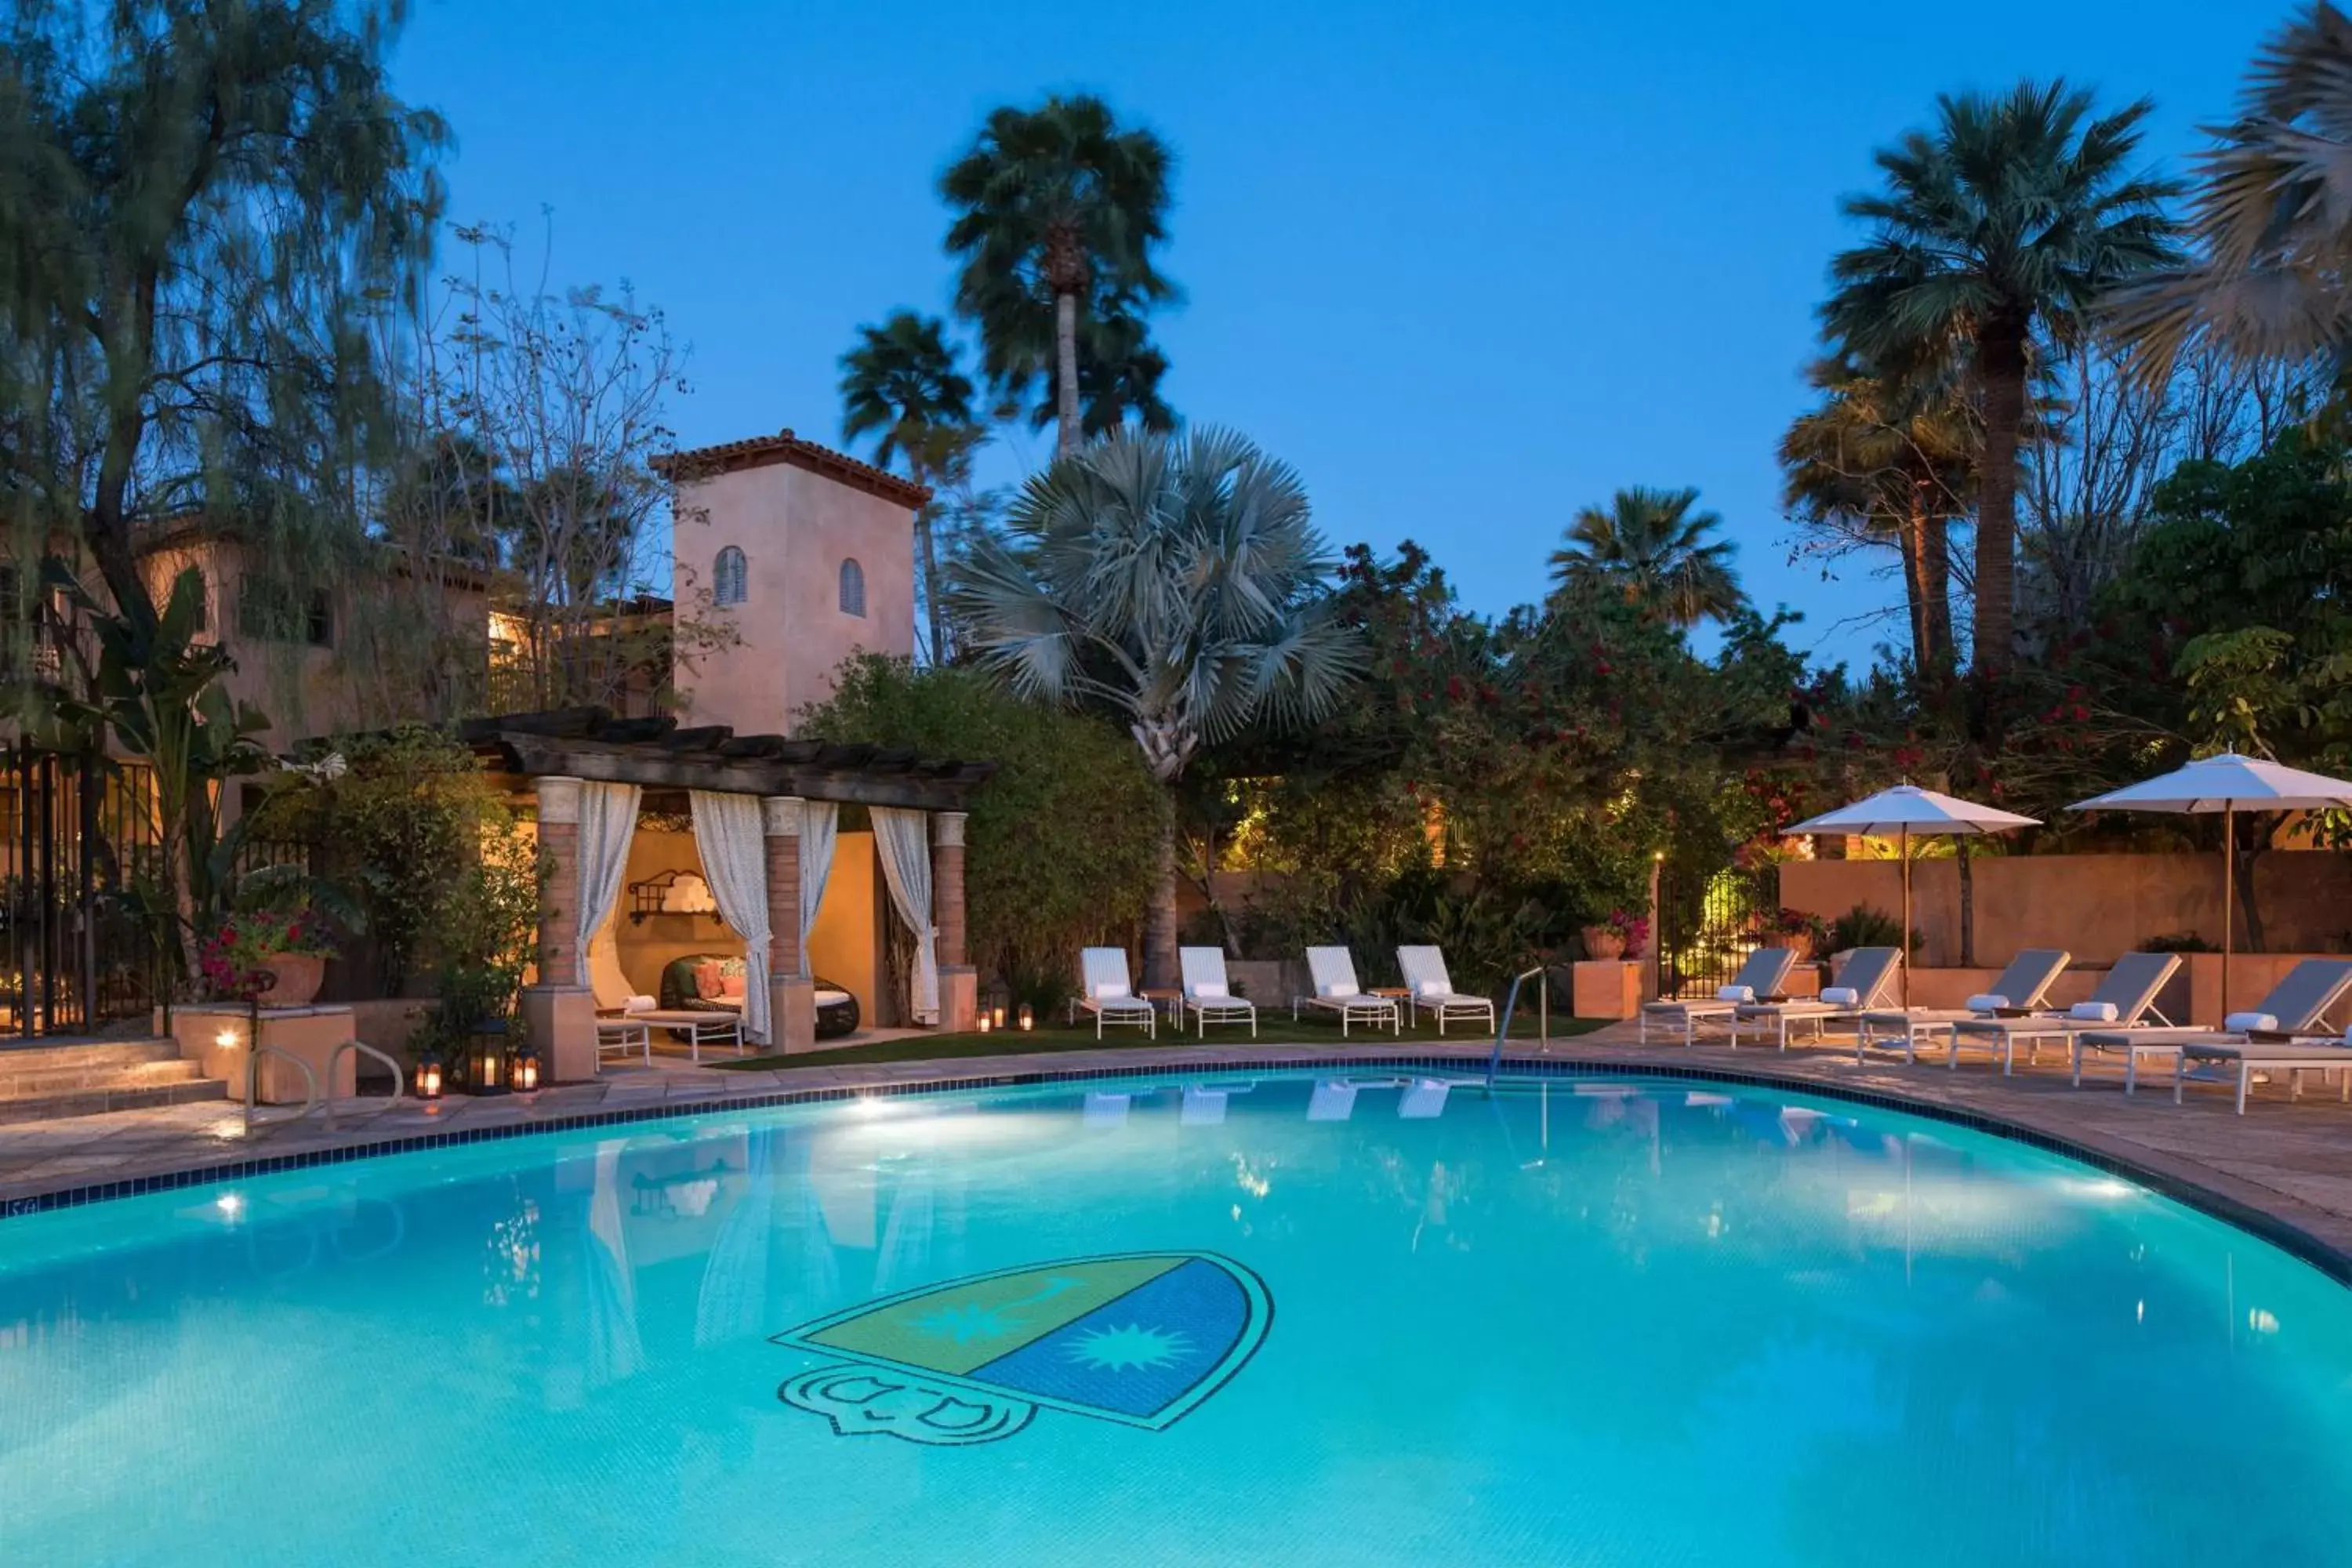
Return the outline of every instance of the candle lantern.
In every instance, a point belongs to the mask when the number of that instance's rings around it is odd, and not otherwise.
[[[507,1091],[507,1025],[503,1018],[489,1018],[476,1024],[467,1052],[467,1077],[469,1092],[478,1095],[499,1094]]]
[[[1007,1022],[1007,1008],[1001,1003],[994,1005],[991,1011],[994,1027],[1002,1029]]]
[[[976,1020],[978,1032],[984,1034],[992,1032],[992,1014],[988,1012],[981,1012]]]
[[[1022,1031],[1026,1032],[1033,1030],[1034,1018],[1033,1006],[1024,1002],[1019,1010],[1019,1026]]]
[[[437,1058],[427,1058],[417,1064],[415,1076],[415,1093],[420,1100],[437,1100],[443,1096],[443,1066]]]
[[[534,1092],[540,1088],[540,1063],[535,1052],[525,1051],[512,1058],[509,1064],[509,1086],[517,1092],[529,1093]]]

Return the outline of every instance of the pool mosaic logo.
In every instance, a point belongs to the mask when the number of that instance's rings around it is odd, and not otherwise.
[[[1240,1264],[1203,1252],[1161,1252],[1085,1258],[997,1271],[905,1292],[814,1321],[774,1338],[776,1344],[847,1359],[793,1377],[778,1391],[784,1402],[827,1417],[838,1436],[886,1435],[929,1445],[957,1446],[998,1440],[1024,1429],[1041,1407],[1152,1430],[1167,1428],[1223,1387],[1259,1348],[1272,1318],[1272,1301],[1261,1279]]]

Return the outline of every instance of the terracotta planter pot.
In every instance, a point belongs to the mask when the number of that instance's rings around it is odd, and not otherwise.
[[[1795,962],[1799,963],[1809,962],[1812,958],[1813,940],[1810,932],[1790,934],[1780,939],[1780,944],[1788,949],[1792,954]]]
[[[1591,926],[1583,929],[1581,935],[1588,958],[1596,961],[1618,960],[1623,956],[1626,944],[1624,934],[1608,926]]]
[[[268,956],[263,963],[274,981],[269,989],[259,995],[260,1005],[284,1007],[307,1005],[315,999],[323,983],[325,961],[323,955],[278,953]]]

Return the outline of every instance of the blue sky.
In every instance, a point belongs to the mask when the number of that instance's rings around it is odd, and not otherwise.
[[[1301,469],[1331,539],[1430,546],[1473,608],[1494,613],[1541,593],[1547,555],[1573,510],[1627,484],[1696,485],[1726,519],[1752,595],[1804,611],[1800,644],[1858,663],[1900,626],[1853,622],[1900,599],[1893,580],[1790,564],[1773,447],[1798,410],[1827,258],[1850,237],[1836,199],[1871,183],[1871,151],[1929,116],[1935,93],[2058,73],[2098,88],[2105,103],[2156,97],[2150,158],[2175,166],[2232,103],[2244,62],[2288,9],[2280,0],[1997,0],[1941,6],[1775,0],[1473,5],[1192,4],[1188,5],[757,4],[748,0],[421,0],[395,62],[400,90],[451,119],[453,217],[514,222],[530,237],[551,207],[558,279],[633,282],[693,351],[674,424],[690,445],[775,430],[838,440],[837,359],[857,326],[901,304],[941,311],[951,287],[933,179],[992,105],[1091,88],[1170,140],[1181,156],[1167,269],[1190,295],[1157,329],[1173,362],[1168,395],[1188,419],[1236,426]],[[997,461],[1008,476],[1046,456],[1051,438],[1018,431]]]

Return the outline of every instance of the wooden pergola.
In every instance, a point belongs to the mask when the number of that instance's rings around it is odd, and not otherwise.
[[[681,726],[674,717],[621,718],[600,707],[582,707],[469,720],[457,727],[457,738],[501,772],[520,779],[558,776],[661,789],[695,789],[959,813],[997,770],[994,763],[927,759],[903,749],[791,739],[776,734],[738,735],[727,725]]]
[[[621,718],[598,706],[485,717],[459,724],[457,736],[516,790],[536,795],[540,843],[551,868],[539,933],[539,982],[525,989],[526,1016],[551,1076],[559,1080],[591,1077],[597,1069],[595,1004],[583,977],[585,942],[577,923],[582,791],[589,784],[632,784],[648,792],[704,791],[758,798],[764,836],[773,1048],[788,1051],[814,1042],[814,991],[802,953],[801,832],[810,800],[929,813],[932,930],[936,931],[940,1028],[952,1032],[973,1026],[978,983],[968,958],[964,888],[964,827],[969,800],[996,771],[992,763],[924,758],[910,751],[760,734],[738,735],[730,727],[681,725],[674,718]]]

